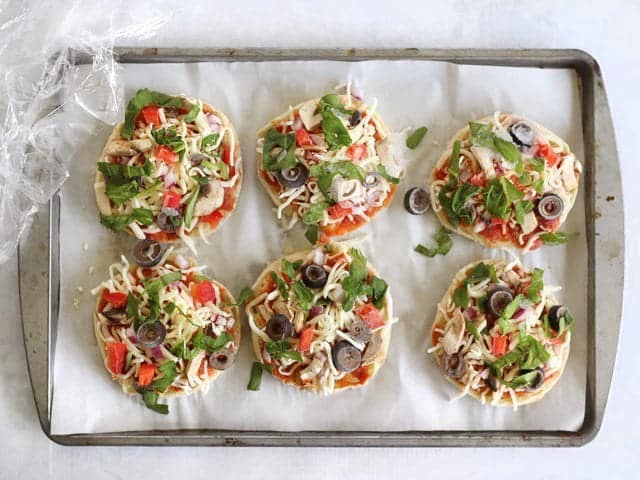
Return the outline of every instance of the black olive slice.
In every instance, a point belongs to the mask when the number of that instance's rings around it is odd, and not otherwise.
[[[351,116],[349,122],[349,126],[353,128],[354,127],[360,123],[362,116],[361,112],[359,110],[355,110]]]
[[[466,370],[466,363],[461,351],[450,355],[445,353],[443,360],[443,368],[446,374],[450,377],[456,379],[462,378]]]
[[[548,193],[543,196],[538,202],[537,207],[538,214],[544,219],[548,220],[552,220],[558,218],[562,214],[564,207],[564,203],[562,199],[556,194]]]
[[[538,390],[544,383],[544,371],[539,367],[534,370],[535,374],[533,377],[525,387],[526,391],[532,392]]]
[[[305,285],[310,288],[321,288],[325,286],[327,282],[328,275],[325,269],[321,266],[317,264],[311,263],[302,268],[302,280]]]
[[[203,161],[208,159],[208,157],[200,153],[195,153],[189,157],[189,160],[192,166],[199,166]]]
[[[165,250],[164,246],[160,243],[154,240],[148,239],[139,240],[134,247],[133,252],[133,259],[140,267],[152,267],[158,264],[161,260]]]
[[[363,186],[366,188],[371,188],[381,183],[381,178],[382,178],[380,174],[376,172],[368,172],[365,176],[363,181],[362,182]]]
[[[425,213],[429,208],[429,194],[424,188],[418,187],[413,187],[406,192],[404,199],[404,205],[406,210],[413,215],[420,215]]]
[[[182,223],[182,216],[179,210],[173,208],[163,207],[157,217],[156,221],[159,228],[163,231],[167,232],[172,233],[176,232]]]
[[[266,333],[271,339],[276,340],[281,340],[286,338],[290,336],[292,331],[292,325],[290,319],[285,316],[281,314],[276,314],[270,318],[266,325]]]
[[[568,313],[568,309],[561,305],[555,305],[549,310],[548,315],[549,326],[556,332],[560,332],[560,322],[564,317],[566,322],[566,317]]]
[[[362,363],[365,364],[372,362],[375,358],[382,345],[383,341],[382,335],[380,330],[377,330],[371,337],[367,344],[363,353],[362,359]]]
[[[156,320],[157,321],[143,323],[139,328],[137,332],[137,338],[140,345],[146,348],[153,348],[162,344],[166,336],[166,328],[161,322]]]
[[[233,363],[235,358],[235,352],[229,348],[224,348],[210,354],[208,358],[209,365],[213,368],[217,370],[225,370],[230,367]]]
[[[308,178],[308,170],[304,164],[298,162],[295,166],[278,172],[277,174],[278,180],[283,187],[290,188],[295,188],[305,184]]]
[[[333,347],[332,352],[333,361],[337,370],[347,373],[352,372],[360,366],[361,362],[361,353],[357,348],[347,341],[338,341]]]
[[[533,145],[535,141],[535,133],[533,129],[530,125],[523,121],[519,121],[510,127],[509,132],[512,138],[516,144],[523,146],[529,147]]]
[[[348,331],[351,337],[358,342],[364,343],[368,341],[371,337],[371,330],[367,324],[363,320],[359,318],[355,318],[351,323],[349,327]]]
[[[499,385],[499,381],[495,375],[490,371],[488,376],[485,382],[491,391],[496,392],[498,391]]]
[[[102,313],[108,320],[109,324],[114,325],[123,325],[127,324],[127,316],[125,308],[121,307],[122,308],[112,308],[108,310],[103,311]]]
[[[506,307],[513,299],[513,295],[508,287],[501,285],[493,285],[489,290],[487,296],[487,305],[490,312],[496,317],[500,317]]]

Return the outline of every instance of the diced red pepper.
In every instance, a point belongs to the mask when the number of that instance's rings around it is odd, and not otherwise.
[[[303,128],[300,128],[296,130],[295,134],[296,142],[298,146],[313,145],[313,142],[307,130]]]
[[[384,325],[384,320],[380,311],[372,304],[368,303],[356,310],[356,312],[361,319],[372,329],[374,329]]]
[[[231,149],[228,144],[224,144],[221,152],[222,160],[225,164],[230,165],[231,165],[231,159],[230,157],[231,153]],[[229,175],[232,175],[231,171]]]
[[[179,208],[182,197],[180,193],[174,190],[169,190],[165,192],[163,199],[163,206],[171,208]]]
[[[358,161],[366,156],[367,152],[366,146],[359,144],[354,144],[348,147],[346,154],[352,161]]]
[[[499,335],[492,338],[492,353],[497,357],[504,355],[506,353],[508,344],[508,337],[505,335]]]
[[[139,386],[144,386],[149,385],[152,381],[155,374],[156,368],[154,364],[145,363],[140,366],[138,373],[138,380],[137,382]]]
[[[141,109],[141,113],[145,123],[148,124],[153,124],[157,126],[161,125],[161,122],[159,114],[159,108],[156,106],[147,106]]]
[[[208,302],[214,300],[215,294],[213,287],[211,283],[206,281],[202,281],[191,286],[191,292],[193,297],[196,302],[203,304]]]
[[[123,371],[125,365],[125,361],[128,349],[126,345],[122,343],[114,342],[106,342],[107,353],[107,357],[108,367],[111,372],[115,374],[121,374]]]
[[[300,336],[298,350],[301,352],[306,352],[310,350],[312,341],[314,336],[312,328],[306,328],[302,330]]]
[[[155,155],[158,159],[170,165],[177,163],[179,158],[177,154],[170,147],[163,145],[156,147]]]
[[[485,187],[486,181],[486,180],[483,173],[482,172],[474,174],[470,177],[469,181],[472,185]]]
[[[118,308],[125,306],[127,299],[127,294],[122,293],[118,292],[111,292],[104,288],[102,295],[103,301],[110,303],[113,307]]]
[[[328,208],[328,212],[329,216],[333,219],[340,219],[346,216],[351,213],[351,208],[345,207],[337,203]]]
[[[537,154],[545,159],[547,164],[552,167],[557,163],[558,159],[557,155],[549,144],[537,144]]]

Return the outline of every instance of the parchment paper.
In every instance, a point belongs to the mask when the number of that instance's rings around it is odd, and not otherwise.
[[[523,257],[525,266],[545,268],[545,282],[565,287],[558,297],[570,307],[577,321],[568,363],[561,380],[541,402],[515,410],[485,406],[469,397],[450,402],[459,392],[445,380],[432,357],[426,354],[428,334],[438,303],[456,271],[469,262],[486,257],[509,257],[509,253],[492,251],[455,235],[451,253],[428,260],[412,251],[417,243],[430,243],[440,224],[432,213],[415,217],[404,212],[401,199],[408,188],[423,184],[447,140],[468,121],[499,111],[520,113],[535,119],[568,141],[578,158],[584,158],[577,81],[573,71],[451,65],[444,63],[412,61],[376,62],[290,62],[124,65],[126,98],[142,87],[201,97],[227,113],[239,132],[246,173],[237,211],[211,239],[210,246],[198,241],[200,262],[209,265],[209,272],[237,295],[243,286],[252,284],[267,262],[293,250],[310,247],[299,227],[286,234],[277,224],[270,199],[257,180],[255,170],[255,131],[270,119],[303,99],[317,96],[350,79],[362,86],[367,100],[379,99],[378,110],[392,131],[424,125],[430,130],[416,151],[402,150],[407,173],[390,208],[378,215],[370,225],[355,234],[363,239],[360,246],[390,286],[397,318],[386,363],[369,386],[324,397],[298,391],[265,374],[260,392],[246,391],[253,354],[249,330],[243,318],[243,338],[236,364],[213,383],[208,393],[169,401],[171,413],[164,417],[145,408],[138,396],[126,396],[105,370],[94,338],[91,316],[96,300],[88,292],[107,276],[107,266],[129,251],[134,242],[124,234],[116,235],[99,225],[93,190],[95,163],[111,128],[106,127],[88,140],[73,163],[71,176],[62,190],[61,247],[61,302],[55,357],[52,432],[56,434],[179,428],[210,428],[292,430],[478,430],[531,429],[575,431],[581,427],[585,413],[587,256],[583,188],[563,230],[580,233],[567,246],[547,247]]]

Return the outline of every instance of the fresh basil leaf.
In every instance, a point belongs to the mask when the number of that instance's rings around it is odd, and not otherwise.
[[[412,132],[406,140],[406,146],[410,149],[416,149],[419,144],[422,140],[426,134],[428,130],[426,126],[421,126]]]
[[[470,122],[469,125],[472,143],[475,145],[487,148],[494,149],[494,135],[489,125],[480,123]]]
[[[279,273],[271,272],[270,276],[276,285],[283,299],[288,300],[289,297],[288,286]]]
[[[125,114],[125,121],[120,133],[121,137],[127,139],[131,139],[135,126],[135,121],[143,107],[150,105],[169,107],[180,107],[183,101],[177,97],[173,97],[159,92],[151,91],[145,88],[137,91],[135,95],[129,100]]]
[[[323,201],[316,203],[311,203],[303,214],[302,219],[303,223],[307,225],[314,225],[321,221],[323,217],[323,212],[330,206],[329,202]]]
[[[353,258],[349,268],[349,274],[344,280],[342,285],[344,292],[344,297],[342,306],[345,311],[350,311],[353,307],[357,297],[364,294],[368,289],[366,282],[368,273],[367,268],[367,261],[363,254],[355,248],[350,248],[349,255]]]
[[[205,151],[208,147],[213,146],[217,144],[219,139],[219,133],[213,133],[211,134],[206,136],[202,138],[201,145],[201,149]]]
[[[420,244],[414,248],[416,252],[431,258],[437,255],[445,255],[451,250],[452,246],[452,241],[449,233],[446,228],[442,227],[438,231],[434,236],[435,241],[436,239],[437,247],[433,248],[429,248],[424,246]]]
[[[509,322],[520,306],[521,303],[524,299],[524,295],[519,294],[506,306],[502,314],[498,320],[498,324],[500,325],[503,335],[509,332],[512,328],[512,324]]]
[[[300,306],[304,310],[309,310],[313,304],[314,296],[313,292],[303,284],[301,280],[297,280],[292,286],[292,289],[295,294]]]
[[[386,180],[390,183],[395,184],[399,184],[400,180],[400,178],[389,175],[384,165],[380,164],[377,168],[379,174]]]
[[[343,106],[339,94],[331,93],[327,94],[320,99],[319,104],[320,109],[326,108],[330,108],[338,111],[346,115],[351,115],[352,111],[347,109]]]
[[[520,351],[516,349],[505,354],[501,356],[495,361],[489,364],[492,371],[497,377],[501,378],[503,369],[512,365],[519,361],[522,355]]]
[[[459,140],[456,140],[453,145],[451,158],[450,159],[449,173],[450,177],[449,183],[452,185],[456,185],[459,177],[460,157],[461,143]]]
[[[139,316],[139,300],[133,293],[129,293],[127,297],[126,312],[128,319],[132,319],[137,320]]]
[[[534,205],[531,201],[527,200],[523,200],[515,203],[514,206],[514,212],[516,220],[518,224],[523,225],[525,221],[525,215],[533,210]]]
[[[531,282],[529,286],[526,290],[526,295],[532,302],[536,303],[540,301],[540,291],[544,288],[543,276],[544,270],[538,268],[534,268],[532,275]]]
[[[566,243],[570,240],[571,237],[575,235],[574,233],[561,232],[560,231],[556,232],[548,232],[540,234],[539,237],[545,245],[558,245]]]
[[[155,380],[152,385],[157,390],[162,393],[166,392],[171,385],[177,377],[177,367],[175,362],[171,361],[167,361],[158,367],[159,372],[162,373],[162,377]]]
[[[132,217],[129,215],[113,215],[109,216],[101,214],[100,217],[100,223],[105,226],[117,232],[121,231],[127,227],[132,221]]]
[[[140,190],[136,196],[138,198],[143,198],[161,189],[163,185],[163,181],[159,180],[154,183],[154,184],[147,188],[143,190]]]
[[[532,184],[533,180],[531,174],[527,172],[523,172],[518,178],[518,183],[523,186],[528,186]]]
[[[229,332],[225,331],[215,338],[205,334],[201,328],[192,339],[193,346],[200,349],[204,350],[208,353],[212,353],[221,349],[228,343],[233,340],[233,336]]]
[[[467,285],[463,283],[460,287],[456,288],[453,295],[454,304],[458,307],[465,309],[469,306],[469,298],[468,294]]]
[[[162,404],[157,403],[159,396],[157,392],[150,390],[145,390],[142,394],[142,398],[144,402],[146,407],[155,412],[165,415],[169,413],[168,405]]]
[[[538,340],[529,335],[520,338],[517,348],[522,354],[520,361],[520,368],[526,370],[531,370],[536,368],[540,365],[545,363],[550,357],[550,354]]]
[[[531,159],[530,158],[529,162],[533,167],[536,172],[541,173],[544,171],[545,163],[546,163],[544,158],[539,157],[535,157]]]
[[[251,370],[250,378],[249,382],[247,386],[247,390],[254,391],[258,391],[260,388],[262,376],[263,368],[263,364],[259,362],[253,362]]]
[[[521,174],[523,173],[522,159],[520,154],[515,144],[509,141],[503,139],[499,137],[495,136],[494,139],[494,149],[501,155],[509,162],[515,165],[515,169],[516,173]]]
[[[189,111],[185,116],[183,119],[186,124],[191,123],[195,120],[197,116],[200,111],[200,106],[196,103],[191,106],[191,107]]]
[[[139,190],[139,184],[135,181],[130,181],[132,182],[125,183],[121,185],[107,184],[105,188],[105,193],[108,198],[113,201],[116,206],[120,206],[137,195]]]
[[[195,346],[192,350],[186,345],[186,341],[182,340],[175,344],[170,352],[177,357],[190,361],[194,359],[201,350]]]
[[[132,211],[132,220],[146,226],[153,224],[153,213],[150,209],[142,208],[134,208]]]
[[[214,163],[208,160],[202,160],[202,166],[203,166],[211,171],[211,172],[216,173],[224,180],[228,180],[229,176],[229,167],[227,164],[220,160]]]
[[[319,234],[319,230],[318,226],[315,224],[313,225],[309,225],[305,233],[305,236],[309,242],[313,245],[317,244]]]
[[[178,155],[180,160],[182,160],[186,149],[186,146],[183,137],[178,134],[176,128],[172,126],[167,129],[163,128],[158,130],[152,130],[151,134],[157,144],[170,146],[173,151]]]
[[[371,287],[373,302],[374,306],[379,310],[383,309],[386,294],[388,290],[388,285],[386,281],[374,275],[370,283]]]
[[[465,320],[465,326],[466,330],[468,330],[476,340],[480,340],[480,334],[478,328],[474,323],[469,320]]]
[[[486,278],[490,278],[492,282],[496,283],[498,280],[497,275],[493,266],[485,263],[481,262],[474,267],[465,280],[469,284],[474,284],[486,279]]]
[[[237,305],[242,305],[246,303],[249,299],[255,295],[254,291],[249,287],[244,287],[241,291],[237,301]]]
[[[519,375],[515,377],[510,381],[505,381],[501,379],[501,382],[506,385],[510,388],[515,389],[524,387],[528,385],[535,379],[538,374],[538,371],[533,370]]]
[[[538,193],[542,193],[544,188],[544,181],[543,179],[539,179],[532,183],[532,185],[533,189]]]
[[[439,191],[438,198],[440,203],[444,209],[451,224],[455,227],[461,221],[469,225],[472,223],[473,219],[471,208],[468,204],[471,198],[479,192],[481,188],[470,183],[465,183],[453,190],[445,186]]]
[[[331,150],[337,150],[344,146],[350,146],[352,142],[350,134],[340,119],[328,108],[323,108],[320,113],[322,117],[321,126],[325,139]]]
[[[294,279],[297,274],[297,272],[302,264],[302,259],[295,262],[290,262],[286,259],[282,259],[282,265],[283,271],[290,279]]]
[[[517,174],[522,174],[524,170],[522,162],[522,158],[516,146],[513,142],[498,137],[491,129],[489,125],[469,122],[472,144],[488,148],[500,154],[507,161],[514,164],[514,168]]]
[[[291,344],[289,344],[287,340],[279,340],[281,341],[267,342],[265,347],[270,356],[275,359],[286,358],[298,361],[302,361],[302,357],[299,351],[293,350]]]
[[[98,162],[98,170],[105,176],[106,183],[112,183],[111,179],[120,179],[127,180],[140,177],[149,174],[146,167],[124,165],[116,163],[104,162]],[[117,180],[115,183],[122,184],[122,181]]]
[[[186,203],[184,214],[184,221],[185,227],[190,228],[193,217],[195,206],[199,196],[200,192],[200,185],[197,181],[195,187]]]
[[[291,168],[295,166],[297,162],[295,156],[295,134],[291,133],[283,134],[274,128],[270,128],[266,133],[264,137],[263,152],[263,168],[267,171],[279,171]],[[278,151],[274,154],[272,153],[277,146]]]
[[[333,179],[336,175],[340,175],[344,178],[349,179],[353,179],[364,180],[365,173],[362,168],[350,161],[340,161],[336,162],[325,162],[311,167],[309,173],[310,177],[316,178],[320,190],[327,199],[333,201],[333,199],[330,194],[330,189]]]
[[[160,280],[164,286],[167,286],[173,283],[181,280],[182,276],[182,272],[181,270],[177,270],[167,274],[165,274],[159,277]]]

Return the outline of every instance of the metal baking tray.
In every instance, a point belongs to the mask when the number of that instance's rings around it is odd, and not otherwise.
[[[31,230],[22,240],[19,247],[19,283],[24,341],[32,389],[41,427],[48,438],[57,443],[67,445],[181,445],[204,446],[362,446],[407,447],[446,446],[469,447],[492,446],[581,446],[592,440],[601,427],[612,379],[621,320],[624,271],[624,227],[622,189],[613,127],[601,72],[597,61],[585,51],[575,50],[383,49],[221,49],[117,48],[116,55],[120,63],[165,63],[275,61],[292,60],[328,60],[352,62],[368,60],[417,60],[449,62],[459,64],[573,69],[578,79],[581,99],[584,146],[585,219],[587,236],[588,260],[587,376],[584,423],[579,431],[388,431],[303,431],[293,432],[202,429],[164,430],[59,435],[51,433],[52,396],[54,385],[53,370],[59,307],[60,251],[59,245],[60,201],[57,195],[34,216]],[[92,58],[78,53],[74,59],[77,65],[90,63]]]

